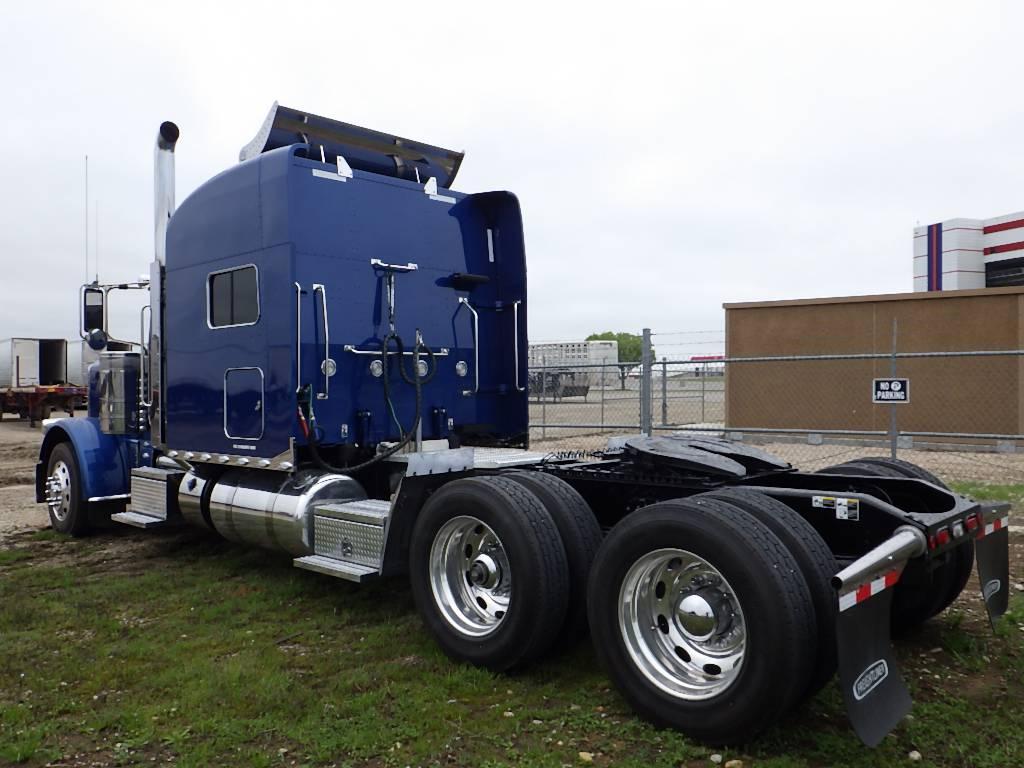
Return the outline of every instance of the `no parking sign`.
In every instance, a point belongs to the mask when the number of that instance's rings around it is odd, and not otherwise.
[[[909,403],[910,398],[909,385],[909,379],[904,378],[873,379],[873,403],[880,404]]]

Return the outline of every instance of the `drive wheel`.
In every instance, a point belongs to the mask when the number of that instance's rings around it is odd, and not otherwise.
[[[534,494],[542,503],[554,521],[565,549],[569,579],[569,605],[559,641],[560,645],[569,646],[576,642],[587,633],[586,593],[588,576],[602,538],[601,529],[589,505],[573,487],[560,478],[535,471],[517,471],[502,476],[519,484]]]
[[[596,653],[621,693],[639,714],[656,724],[676,728],[694,738],[713,743],[746,742],[785,713],[806,690],[814,648],[814,616],[807,584],[788,550],[776,536],[745,511],[722,501],[696,497],[657,503],[634,512],[616,526],[604,540],[592,571],[588,595],[590,623]]]
[[[61,442],[53,448],[47,464],[46,501],[51,525],[57,531],[75,536],[85,536],[89,531],[89,504],[81,496],[80,472],[77,460],[69,443]]]
[[[812,697],[835,675],[837,667],[836,625],[838,609],[836,594],[830,580],[839,569],[831,550],[812,525],[786,504],[763,493],[742,488],[728,488],[701,495],[710,498],[717,498],[737,506],[755,517],[778,537],[795,559],[807,583],[814,610],[817,640],[815,657],[805,697]]]
[[[554,522],[538,498],[516,482],[498,477],[455,480],[436,491],[422,508],[413,531],[410,552],[410,571],[414,600],[425,623],[447,656],[495,671],[508,671],[540,657],[551,646],[563,625],[568,601],[568,570],[564,549]]]

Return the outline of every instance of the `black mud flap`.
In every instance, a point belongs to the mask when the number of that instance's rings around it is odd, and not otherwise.
[[[975,546],[975,556],[982,596],[984,600],[991,625],[994,631],[997,619],[1007,612],[1009,597],[1009,563],[1008,504],[983,505],[983,522],[978,531]]]
[[[865,745],[872,747],[877,746],[890,731],[894,729],[911,709],[912,701],[896,662],[890,638],[890,613],[892,598],[892,589],[886,589],[840,611],[837,629],[839,681],[852,728]]]

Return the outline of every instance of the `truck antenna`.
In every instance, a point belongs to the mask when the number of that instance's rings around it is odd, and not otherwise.
[[[89,209],[88,178],[88,156],[86,153],[85,158],[85,282],[88,283],[89,265]]]

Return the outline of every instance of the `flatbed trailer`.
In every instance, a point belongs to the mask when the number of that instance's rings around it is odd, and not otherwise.
[[[53,386],[37,386],[0,388],[0,420],[7,413],[15,414],[22,419],[28,419],[32,427],[50,417],[52,411],[62,411],[73,418],[75,409],[85,402],[88,392],[87,388],[78,386],[57,385]]]
[[[975,571],[992,622],[1008,608],[1008,504],[981,503],[954,493],[922,468],[894,459],[868,457],[807,473],[750,446],[690,435],[623,436],[593,455],[565,457],[529,450],[525,251],[518,201],[508,192],[465,194],[451,189],[462,154],[275,105],[239,165],[211,179],[174,210],[173,168],[178,127],[162,123],[156,143],[156,256],[147,282],[82,288],[82,334],[96,350],[106,348],[106,292],[123,288],[149,290],[151,305],[134,350],[104,351],[89,373],[88,418],[48,422],[36,469],[36,495],[58,531],[85,536],[99,517],[150,531],[187,524],[234,541],[286,553],[297,567],[353,582],[406,577],[424,624],[450,658],[499,672],[520,669],[589,634],[598,657],[623,696],[641,716],[713,744],[748,741],[838,676],[851,725],[865,743],[874,746],[907,714],[911,701],[892,651],[891,634],[919,627],[954,601]]]

